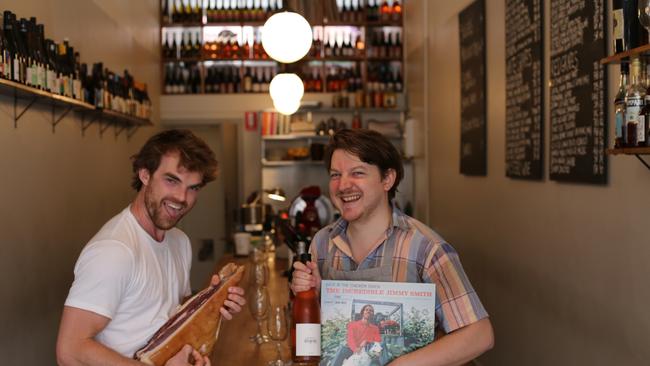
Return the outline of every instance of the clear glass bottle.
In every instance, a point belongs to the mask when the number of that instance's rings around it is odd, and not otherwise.
[[[625,63],[621,63],[620,68],[619,88],[614,101],[615,111],[615,135],[614,146],[617,148],[623,147],[625,144],[624,132],[625,126],[625,97],[628,83],[629,69],[629,64]]]
[[[634,57],[632,60],[630,76],[630,84],[627,89],[625,97],[625,105],[626,109],[625,116],[626,129],[624,132],[627,146],[636,146],[638,139],[638,130],[644,130],[645,121],[641,121],[640,116],[641,109],[643,108],[646,91],[642,84],[640,77],[641,73],[641,62],[639,57]]]

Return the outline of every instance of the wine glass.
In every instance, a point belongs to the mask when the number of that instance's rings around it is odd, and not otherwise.
[[[286,306],[273,306],[270,316],[267,319],[267,325],[270,338],[276,342],[277,351],[277,355],[275,360],[269,362],[266,366],[286,366],[292,364],[289,362],[285,363],[282,359],[281,348],[281,342],[285,340],[288,334],[287,311]]]
[[[265,286],[255,286],[249,293],[248,303],[251,314],[257,322],[257,334],[250,337],[251,341],[258,344],[269,342],[269,337],[262,333],[262,320],[266,319],[268,314],[270,299],[268,291]]]
[[[638,0],[638,13],[639,21],[646,29],[650,34],[650,0]],[[642,42],[650,43],[649,40],[642,40]]]
[[[257,262],[252,264],[252,267],[249,273],[249,282],[250,286],[264,286],[268,283],[269,273],[269,268],[265,262]]]

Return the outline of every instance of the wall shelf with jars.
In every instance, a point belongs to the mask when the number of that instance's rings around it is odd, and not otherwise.
[[[274,13],[283,9],[282,0],[162,0],[161,24],[164,94],[240,93],[267,92],[264,84],[268,84],[275,74],[285,70],[285,66],[269,59],[261,44],[261,34],[264,21]],[[305,92],[337,92],[341,91],[370,93],[382,89],[401,93],[403,83],[402,2],[398,0],[338,0],[334,2],[315,2],[318,16],[309,18],[314,37],[312,47],[308,55],[290,68],[299,75],[305,84]],[[206,88],[212,67],[212,79],[226,80],[236,86],[216,89]],[[259,89],[252,87],[256,84],[255,79],[261,84]],[[370,103],[368,107],[381,107]],[[331,10],[327,7],[337,4]]]

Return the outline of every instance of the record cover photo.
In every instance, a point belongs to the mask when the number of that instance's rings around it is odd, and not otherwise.
[[[435,318],[435,284],[323,280],[321,290],[321,366],[383,366],[399,356],[416,350],[432,342],[434,338]]]

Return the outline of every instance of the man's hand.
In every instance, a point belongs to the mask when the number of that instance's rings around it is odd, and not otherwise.
[[[190,365],[199,366],[211,366],[211,363],[208,357],[201,355],[198,351],[194,349],[187,343],[180,351],[166,362],[164,366],[192,366]],[[190,364],[190,357],[195,362]]]
[[[291,284],[291,288],[294,293],[306,291],[315,286],[317,293],[320,291],[321,279],[317,264],[313,262],[308,262],[305,266],[302,262],[296,261],[293,265],[294,270]]]
[[[228,297],[220,311],[224,318],[231,320],[234,314],[239,313],[246,302],[245,298],[243,297],[245,292],[243,288],[234,286],[228,288]],[[214,274],[211,279],[211,285],[216,286],[220,283],[220,279],[219,275]]]

